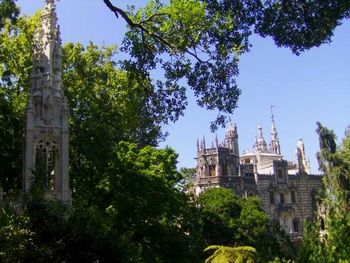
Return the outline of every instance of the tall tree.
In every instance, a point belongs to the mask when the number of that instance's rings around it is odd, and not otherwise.
[[[348,250],[350,243],[350,239],[348,234],[350,231],[350,214],[349,210],[350,204],[350,135],[348,130],[340,146],[336,145],[334,132],[317,123],[317,132],[319,136],[320,144],[320,150],[318,157],[321,169],[325,174],[324,179],[325,189],[324,193],[320,197],[319,207],[320,207],[319,222],[316,223],[314,227],[309,227],[305,238],[301,255],[301,260],[312,262],[346,262],[350,261]],[[321,257],[323,261],[318,261]]]
[[[106,171],[107,164],[114,157],[113,153],[116,146],[122,140],[135,142],[140,147],[147,145],[157,145],[158,141],[163,138],[160,127],[163,120],[162,114],[155,111],[149,106],[149,102],[142,88],[124,71],[118,69],[113,58],[116,51],[115,46],[100,48],[90,43],[86,48],[79,44],[68,43],[63,47],[63,83],[70,107],[70,142],[71,166],[70,173],[72,181],[72,186],[76,192],[94,196],[94,190],[101,177]]]

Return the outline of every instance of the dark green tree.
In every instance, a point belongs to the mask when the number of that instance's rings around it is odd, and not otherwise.
[[[212,188],[199,195],[197,201],[201,211],[202,236],[207,245],[220,245],[236,247],[237,246],[251,246],[257,249],[257,260],[263,262],[272,259],[276,256],[283,256],[279,242],[276,241],[278,237],[284,246],[290,246],[289,240],[282,234],[277,231],[273,235],[272,230],[267,214],[263,211],[261,202],[257,197],[239,198],[230,189],[224,188]]]
[[[350,243],[350,239],[348,234],[350,231],[350,213],[349,211],[350,203],[350,136],[348,131],[340,146],[337,146],[334,132],[317,123],[317,132],[319,136],[320,144],[320,151],[317,155],[319,160],[320,168],[324,173],[324,177],[325,191],[320,197],[319,207],[322,212],[319,216],[319,221],[313,226],[307,227],[307,234],[302,247],[300,261],[309,262],[346,262],[350,261],[348,250]]]
[[[16,0],[0,0],[0,32],[4,26],[4,25],[6,22],[6,20],[10,20],[11,22],[15,22],[19,14],[19,8],[16,6],[15,1]]]
[[[177,190],[175,186],[181,177],[176,168],[176,161],[177,155],[170,149],[159,150],[149,146],[139,149],[136,144],[121,142],[115,149],[113,158],[107,165],[107,169],[96,186],[96,194],[89,198],[89,202],[79,202],[75,200],[69,210],[56,203],[43,200],[30,203],[28,210],[32,230],[36,233],[35,243],[37,248],[34,255],[43,261],[54,260],[54,262],[92,262],[96,261],[107,262],[199,262],[202,248],[196,220],[196,211],[185,194]]]
[[[26,100],[26,94],[29,84],[29,78],[31,70],[31,40],[39,17],[36,15],[29,19],[21,17],[14,23],[9,20],[6,20],[0,33],[0,41],[1,45],[0,54],[0,160],[0,184],[8,193],[21,187],[22,147],[23,143],[22,138],[24,111]]]

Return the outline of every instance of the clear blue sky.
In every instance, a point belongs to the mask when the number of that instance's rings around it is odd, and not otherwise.
[[[318,167],[315,156],[318,149],[318,140],[315,130],[317,120],[335,131],[340,142],[346,128],[350,123],[350,69],[349,65],[350,57],[350,22],[346,21],[343,25],[336,29],[332,43],[319,48],[315,48],[298,56],[293,55],[288,49],[276,47],[271,39],[266,39],[256,36],[252,38],[253,45],[251,52],[242,56],[240,64],[240,75],[237,82],[242,91],[239,101],[239,107],[231,117],[238,127],[240,150],[251,149],[257,129],[257,125],[262,124],[266,141],[270,140],[270,105],[274,105],[275,119],[280,139],[282,153],[287,160],[294,160],[296,143],[299,138],[303,138],[306,148],[306,154],[310,157],[313,172],[318,172]],[[105,6],[102,0],[60,0],[56,6],[62,33],[63,42],[80,42],[85,44],[91,41],[98,44],[117,44],[121,42],[125,28],[125,24],[121,19],[117,20],[114,16]],[[179,167],[195,167],[194,159],[196,152],[196,139],[205,135],[207,143],[214,139],[216,135],[210,133],[209,125],[218,112],[209,112],[199,108],[191,101],[184,117],[176,123],[163,128],[171,134],[161,146],[169,145],[176,150],[179,155]],[[17,0],[23,13],[31,14],[36,10],[44,6],[44,0]],[[143,5],[145,0],[123,1],[114,1],[124,7],[128,4]],[[219,140],[223,140],[225,129],[219,129],[218,134]]]

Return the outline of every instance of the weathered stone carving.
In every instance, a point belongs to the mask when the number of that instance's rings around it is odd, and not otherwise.
[[[70,194],[68,170],[69,153],[68,109],[67,100],[63,92],[61,72],[61,44],[60,31],[57,25],[57,18],[54,0],[46,0],[46,5],[41,17],[41,25],[36,31],[34,39],[33,54],[33,65],[26,111],[25,148],[23,179],[23,187],[25,192],[29,191],[36,175],[38,177],[40,172],[45,177],[48,183],[46,189],[46,196],[66,202],[70,202]]]

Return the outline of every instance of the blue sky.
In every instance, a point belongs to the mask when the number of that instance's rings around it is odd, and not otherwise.
[[[251,52],[242,56],[240,64],[240,75],[237,81],[242,93],[238,104],[238,108],[231,117],[233,121],[237,123],[239,135],[240,151],[251,149],[257,132],[257,125],[262,125],[265,138],[269,142],[271,125],[270,114],[270,105],[274,105],[275,120],[279,135],[282,153],[287,160],[294,160],[296,143],[299,138],[303,138],[306,148],[306,153],[310,158],[313,172],[318,173],[318,167],[315,156],[318,149],[318,140],[315,130],[317,121],[334,130],[338,137],[339,142],[343,136],[346,128],[350,123],[350,69],[349,65],[350,57],[350,21],[346,21],[336,29],[332,43],[310,50],[298,56],[293,55],[290,50],[276,47],[271,39],[253,36]],[[91,41],[97,44],[118,44],[122,41],[125,24],[123,20],[117,20],[114,16],[105,6],[102,0],[60,0],[57,5],[57,11],[61,28],[63,42],[80,42],[85,44]],[[215,139],[215,134],[211,134],[209,128],[210,121],[214,120],[218,112],[209,112],[197,107],[192,99],[184,117],[176,123],[164,127],[170,134],[165,142],[161,146],[170,145],[179,155],[179,167],[195,167],[196,139],[205,136],[208,143]],[[44,6],[44,0],[17,0],[23,13],[31,14]],[[115,1],[123,7],[127,4],[143,5],[146,1]],[[224,138],[225,129],[219,129],[217,133],[220,141]]]

